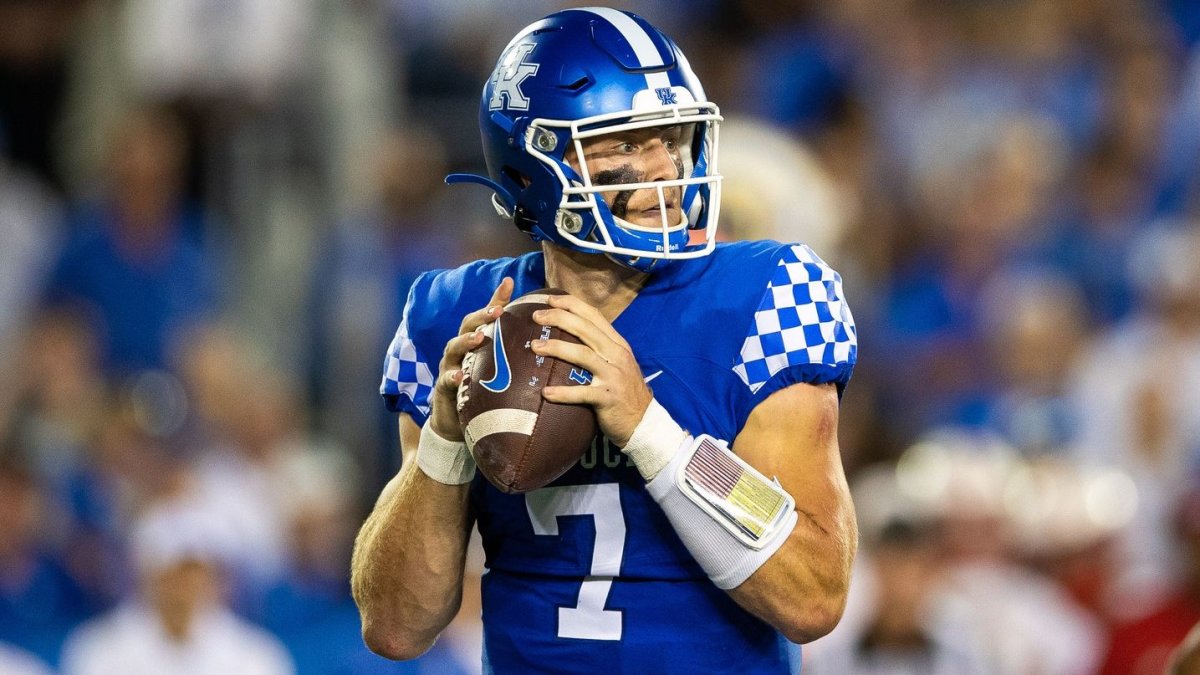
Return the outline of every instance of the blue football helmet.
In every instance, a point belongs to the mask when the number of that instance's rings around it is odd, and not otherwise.
[[[720,117],[718,107],[707,101],[699,82],[677,45],[642,17],[605,7],[562,10],[524,28],[504,49],[482,95],[479,121],[489,177],[464,174],[449,175],[446,182],[477,182],[492,188],[494,207],[537,241],[547,240],[577,251],[604,253],[624,265],[647,272],[664,260],[701,257],[713,250],[719,210],[721,177],[717,171],[717,146]],[[678,126],[682,130],[678,150],[682,170],[678,179],[596,184],[583,160],[578,171],[565,160],[569,147],[582,159],[584,139],[635,129]],[[656,189],[662,221],[659,227],[636,225],[612,214],[603,193],[641,190]],[[669,223],[666,191],[677,188],[682,222]]]

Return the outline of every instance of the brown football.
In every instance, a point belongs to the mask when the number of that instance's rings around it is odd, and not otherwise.
[[[482,474],[504,493],[522,493],[548,485],[575,464],[589,447],[599,428],[591,406],[553,403],[542,398],[542,389],[549,385],[585,385],[591,382],[591,373],[556,358],[534,354],[529,345],[534,339],[556,339],[578,343],[578,338],[562,330],[536,323],[531,314],[547,307],[546,296],[565,292],[548,287],[528,294],[509,303],[497,320],[480,328],[486,337],[480,346],[468,353],[463,362],[464,377],[458,390],[457,410],[464,436]]]

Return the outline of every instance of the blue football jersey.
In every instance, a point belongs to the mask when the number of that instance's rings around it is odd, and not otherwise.
[[[482,580],[485,669],[491,672],[560,672],[797,673],[800,648],[739,606],[708,580],[645,489],[645,481],[622,453],[601,436],[576,466],[548,487],[521,495],[504,495],[479,475],[470,486],[470,504],[484,543],[487,571]],[[720,244],[710,256],[657,270],[613,325],[629,343],[657,400],[687,430],[733,440],[757,404],[774,392],[797,382],[837,384],[839,394],[850,377],[858,353],[854,321],[843,297],[840,276],[805,246],[762,241]],[[401,324],[386,356],[381,390],[389,409],[409,413],[419,425],[425,423],[434,376],[445,344],[456,335],[463,315],[485,306],[505,275],[515,278],[514,298],[546,286],[541,252],[517,258],[476,262],[454,270],[425,273],[413,285]]]

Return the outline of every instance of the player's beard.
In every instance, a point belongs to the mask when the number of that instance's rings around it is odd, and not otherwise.
[[[593,183],[601,186],[644,182],[646,173],[634,169],[631,165],[627,164],[616,168],[598,172]],[[636,190],[622,190],[617,192],[609,208],[614,217],[622,219],[627,219],[628,205]],[[677,170],[677,179],[683,179],[683,168],[681,160],[674,159]]]

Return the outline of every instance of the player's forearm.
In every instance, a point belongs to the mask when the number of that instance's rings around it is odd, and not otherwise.
[[[762,566],[731,591],[732,597],[754,614],[771,624],[795,642],[808,642],[828,633],[836,626],[844,610],[854,555],[857,550],[857,529],[853,504],[842,465],[836,432],[838,424],[838,401],[834,385],[793,385],[775,393],[754,410],[735,443],[741,455],[766,475],[775,477],[795,501],[796,524],[784,542]]]
[[[843,613],[857,541],[854,508],[842,468],[836,436],[838,404],[834,386],[797,384],[774,393],[754,410],[735,443],[740,452],[735,454],[724,440],[687,434],[656,401],[651,404],[623,450],[647,480],[648,493],[659,504],[689,551],[718,588],[727,590],[738,603],[795,642],[808,642],[831,631]]]
[[[449,486],[431,480],[411,462],[388,486],[357,538],[352,561],[352,591],[362,618],[364,640],[371,649],[382,656],[399,660],[414,658],[428,649],[455,614],[461,601],[463,572],[469,525],[467,503],[467,486]]]
[[[796,526],[783,546],[742,584],[728,592],[743,607],[779,630],[792,642],[805,643],[824,636],[836,626],[845,609],[852,564],[857,548],[857,529],[853,510],[848,498],[835,513],[821,515],[805,512],[803,505],[798,506],[799,516]]]

